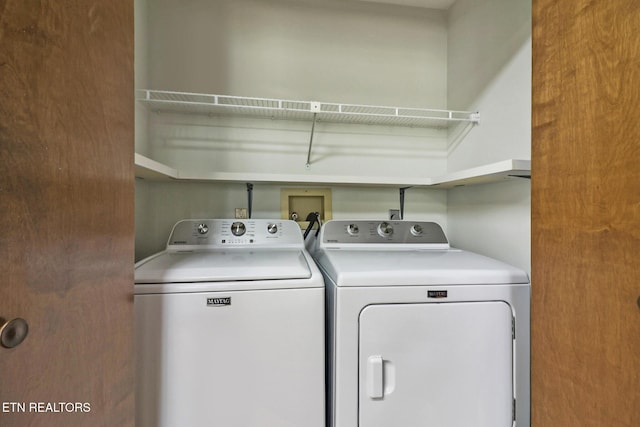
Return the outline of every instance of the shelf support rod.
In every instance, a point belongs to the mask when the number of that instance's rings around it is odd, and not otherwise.
[[[318,114],[314,112],[313,114],[313,118],[311,130],[310,138],[307,157],[306,164],[306,165],[307,170],[310,166],[310,159],[311,153],[314,134],[315,127],[317,115]]]

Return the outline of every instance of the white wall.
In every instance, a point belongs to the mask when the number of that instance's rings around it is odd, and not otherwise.
[[[189,218],[233,218],[235,208],[247,207],[247,191],[244,183],[233,184],[150,182],[138,179],[136,183],[136,261],[163,249],[172,226],[179,220]],[[399,209],[399,190],[394,188],[354,187],[339,186],[332,188],[333,219],[379,219],[388,218],[388,209]],[[447,223],[447,192],[443,190],[429,190],[412,188],[405,191],[405,218],[438,222],[446,231]],[[264,185],[254,184],[252,218],[280,218],[280,188],[291,188],[295,186]]]
[[[448,168],[450,172],[511,158],[530,159],[531,121],[531,0],[458,0],[449,11],[449,29],[448,86],[449,108],[477,110],[481,115],[481,124],[473,128],[462,141],[458,141],[449,147]],[[449,191],[447,219],[451,243],[464,249],[473,250],[503,260],[530,272],[530,182],[524,178],[508,182],[455,188]]]
[[[148,73],[147,80],[138,80],[138,88],[334,102],[446,109],[446,69],[447,53],[446,12],[371,3],[330,0],[149,0],[145,26],[148,54],[137,56]],[[385,176],[438,176],[446,170],[446,130],[317,124],[310,169],[305,169],[310,123],[152,113],[143,128],[149,135],[148,156],[168,165],[193,172],[245,172]],[[235,208],[247,206],[245,184],[197,183],[164,183],[136,181],[136,260],[162,249],[172,225],[180,219],[192,217],[232,217]],[[334,218],[387,218],[389,209],[399,207],[398,188],[332,187]],[[446,227],[446,191],[411,189],[406,192],[406,218],[433,220]],[[280,188],[291,186],[255,185],[253,217],[280,218]]]
[[[442,130],[317,123],[315,129],[309,169],[306,164],[311,132],[311,122],[216,117],[164,114],[151,114],[149,132],[152,141],[150,157],[178,169],[204,175],[209,171],[222,172],[248,173],[315,175],[380,177],[385,176],[409,180],[441,175],[446,172],[446,133]]]
[[[135,40],[148,46],[145,54],[136,53],[136,70],[148,74],[135,80],[139,88],[382,105],[479,110],[482,120],[461,141],[443,131],[318,124],[310,171],[305,166],[310,123],[151,114],[140,133],[150,141],[140,147],[142,153],[174,167],[196,171],[268,172],[353,175],[355,170],[367,175],[431,176],[511,158],[528,159],[530,155],[531,6],[529,0],[458,0],[448,12],[363,2],[332,0],[136,0],[136,26],[141,19],[146,40]],[[529,183],[523,179],[511,182],[457,188],[450,191],[408,189],[406,217],[441,222],[453,245],[490,255],[529,270]],[[234,208],[246,206],[245,184],[153,183],[138,180],[136,187],[136,259],[162,249],[172,224],[186,217],[231,217]],[[386,218],[388,209],[398,207],[397,189],[358,187],[333,187],[334,218]],[[256,185],[254,217],[279,218],[279,185]],[[149,2],[148,16],[138,13],[138,6]]]
[[[339,0],[154,0],[149,10],[150,40],[149,50],[150,84],[152,89],[186,91],[232,95],[382,105],[391,105],[440,108],[446,107],[446,14],[442,11]]]
[[[448,168],[450,172],[508,159],[530,159],[531,117],[531,0],[457,0],[449,12],[448,65],[448,106],[452,109],[479,111],[481,116],[480,124],[472,129],[461,142],[455,143],[449,147]]]
[[[292,0],[154,0],[148,11],[148,82],[151,89],[299,100],[446,109],[447,28],[445,11],[363,2]],[[310,169],[305,168],[312,123],[218,117],[152,114],[149,123],[149,156],[170,166],[198,173],[209,172],[264,173],[347,176],[390,176],[408,179],[442,175],[446,170],[447,130],[397,128],[381,126],[349,126],[321,123],[316,125]]]
[[[449,190],[447,218],[448,222],[448,236],[453,246],[477,252],[503,261],[518,267],[530,273],[531,262],[530,257],[530,227],[531,223],[530,206],[530,182],[527,178],[499,183],[460,187]]]

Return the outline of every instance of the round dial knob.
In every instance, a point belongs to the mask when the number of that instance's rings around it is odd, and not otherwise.
[[[357,224],[349,224],[347,227],[347,231],[349,235],[357,235],[359,232],[359,228]]]
[[[205,234],[207,233],[209,229],[207,224],[203,223],[202,223],[198,225],[197,228],[199,234]]]
[[[410,230],[412,235],[416,236],[421,236],[423,233],[423,228],[420,224],[416,224],[412,226]]]
[[[246,230],[246,227],[244,223],[240,222],[234,222],[231,226],[231,230],[233,235],[237,236],[241,236],[245,234]]]
[[[278,229],[278,226],[275,224],[272,223],[267,225],[267,230],[269,234],[273,234],[277,233]]]
[[[392,225],[387,222],[383,222],[378,225],[377,229],[378,233],[381,237],[388,237],[392,235],[393,233],[393,229]]]

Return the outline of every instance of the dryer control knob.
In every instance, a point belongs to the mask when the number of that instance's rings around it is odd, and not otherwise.
[[[417,237],[422,235],[423,233],[423,228],[420,224],[416,224],[412,226],[410,230],[412,235]]]
[[[377,229],[378,233],[381,237],[388,237],[392,235],[393,233],[393,229],[392,225],[387,222],[383,222],[379,224]]]
[[[347,227],[347,231],[349,235],[354,236],[358,234],[359,232],[359,228],[357,224],[349,224]]]
[[[278,226],[275,224],[271,223],[267,225],[267,230],[269,234],[273,234],[277,233],[278,229]]]

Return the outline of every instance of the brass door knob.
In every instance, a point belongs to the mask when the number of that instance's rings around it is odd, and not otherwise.
[[[0,327],[0,344],[6,348],[12,348],[21,344],[28,335],[28,324],[23,318],[16,318],[9,321],[4,321],[4,319],[0,319],[1,326]]]

